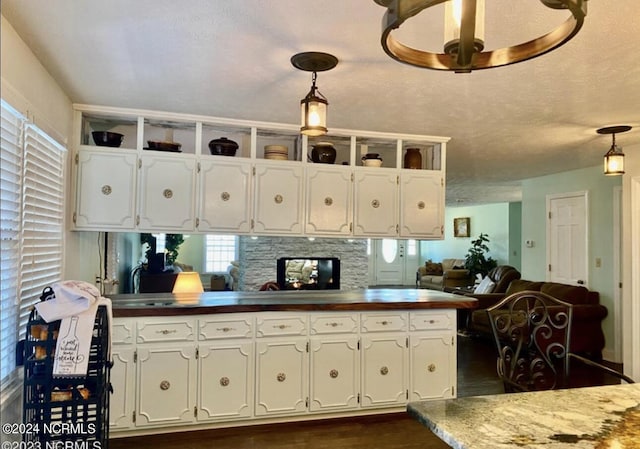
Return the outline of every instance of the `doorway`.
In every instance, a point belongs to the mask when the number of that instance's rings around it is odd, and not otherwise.
[[[588,192],[582,192],[547,195],[547,281],[573,285],[582,285],[588,288],[588,219]]]
[[[368,244],[368,250],[370,261],[369,285],[382,286],[415,286],[415,274],[419,259],[418,250],[418,240],[380,239],[369,239]]]

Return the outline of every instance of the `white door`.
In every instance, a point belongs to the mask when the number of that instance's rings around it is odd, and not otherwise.
[[[415,281],[415,272],[418,262],[417,240],[378,239],[371,240],[372,257],[374,264],[374,275],[373,284],[382,286],[387,285],[413,285]]]
[[[587,214],[587,208],[588,196],[586,192],[551,195],[547,195],[547,214],[548,218],[547,239],[547,281],[576,285],[588,286]]]

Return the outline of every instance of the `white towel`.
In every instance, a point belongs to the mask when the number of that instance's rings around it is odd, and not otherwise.
[[[54,299],[36,304],[36,308],[45,321],[49,322],[62,319],[61,323],[56,348],[53,372],[53,377],[78,377],[87,375],[90,349],[96,312],[99,305],[106,305],[108,314],[109,339],[108,359],[110,359],[111,330],[112,316],[110,300],[101,296],[99,290],[91,284],[81,281],[64,281],[51,285],[55,295]]]

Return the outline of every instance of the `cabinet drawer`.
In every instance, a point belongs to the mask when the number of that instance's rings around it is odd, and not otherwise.
[[[257,324],[257,331],[256,336],[259,337],[278,336],[285,335],[306,335],[307,327],[307,320],[306,316],[292,316],[288,317],[265,317],[267,318],[258,317]]]
[[[138,323],[137,336],[137,343],[161,342],[174,341],[193,341],[195,334],[195,325],[194,320],[189,320],[173,321],[153,321]]]
[[[402,331],[406,331],[407,327],[407,313],[394,313],[388,314],[384,313],[376,314],[361,314],[361,331],[366,332]]]
[[[112,332],[111,336],[113,344],[134,344],[134,339],[135,321],[125,321],[115,320],[112,326]]]
[[[455,312],[448,313],[436,312],[430,313],[427,312],[423,313],[411,313],[410,324],[410,331],[453,329],[455,328]]]
[[[350,333],[355,333],[358,329],[358,316],[354,314],[330,314],[324,315],[312,315],[311,318],[310,330],[312,335],[321,334]]]
[[[199,320],[199,327],[198,340],[210,340],[232,338],[251,338],[253,334],[253,317],[245,317],[234,319],[220,319],[212,318]]]

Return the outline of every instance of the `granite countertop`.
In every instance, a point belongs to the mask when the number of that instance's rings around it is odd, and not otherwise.
[[[184,315],[197,314],[270,311],[350,310],[354,311],[371,310],[434,309],[472,309],[477,307],[477,299],[433,290],[419,289],[364,289],[348,291],[275,291],[253,292],[207,292],[200,294],[186,294],[176,295],[167,293],[155,294],[121,294],[108,296],[112,300],[114,317],[118,317]]]
[[[407,411],[453,448],[460,449],[539,448],[549,449],[616,448],[624,449],[640,448],[640,383],[547,391],[471,397],[438,401],[408,403]]]

